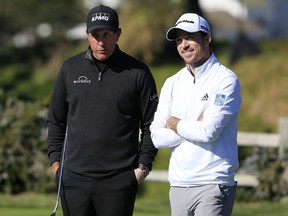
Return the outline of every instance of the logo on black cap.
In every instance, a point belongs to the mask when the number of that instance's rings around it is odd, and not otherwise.
[[[93,14],[92,17],[91,22],[96,21],[100,21],[104,20],[105,21],[109,21],[110,16],[109,13],[95,13],[97,14]]]

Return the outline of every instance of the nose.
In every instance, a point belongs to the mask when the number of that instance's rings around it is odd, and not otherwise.
[[[104,40],[98,40],[98,44],[101,46],[105,45],[104,44]]]
[[[181,46],[182,44],[183,49],[187,49],[189,46],[188,40],[184,38],[182,40]]]

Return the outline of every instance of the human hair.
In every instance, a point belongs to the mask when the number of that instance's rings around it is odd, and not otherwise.
[[[208,36],[212,37],[211,36],[211,33],[207,33],[202,31],[199,31],[202,39],[203,39]],[[210,50],[212,50],[212,38],[211,41],[209,45]]]

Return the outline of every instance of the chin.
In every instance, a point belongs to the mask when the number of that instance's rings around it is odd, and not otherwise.
[[[108,59],[108,56],[106,55],[98,55],[96,58],[100,61],[104,61]]]

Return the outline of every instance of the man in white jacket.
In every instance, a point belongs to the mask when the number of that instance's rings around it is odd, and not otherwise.
[[[237,184],[234,177],[239,164],[238,157],[237,133],[238,129],[238,115],[241,103],[240,84],[238,78],[231,70],[220,64],[211,49],[211,34],[209,25],[205,19],[195,13],[186,13],[179,18],[174,26],[168,30],[166,36],[169,41],[176,41],[177,51],[186,64],[179,72],[167,79],[162,88],[158,107],[150,127],[152,140],[156,148],[171,148],[171,154],[169,166],[170,200],[172,216],[204,216],[230,216],[232,212]]]

